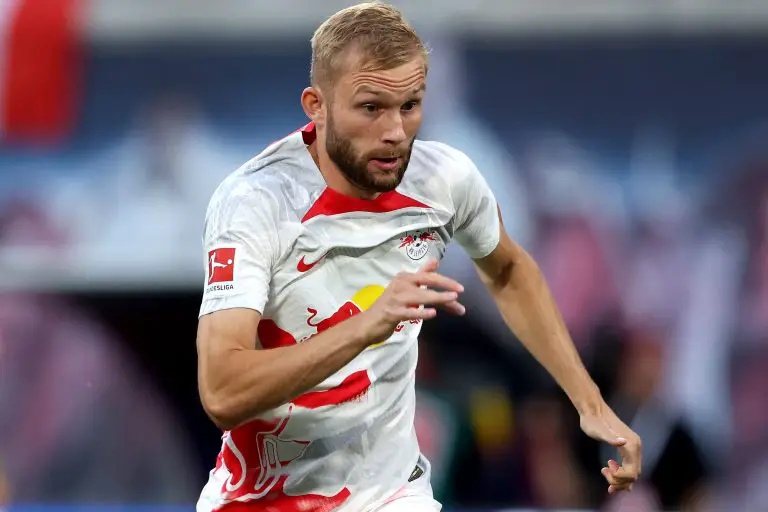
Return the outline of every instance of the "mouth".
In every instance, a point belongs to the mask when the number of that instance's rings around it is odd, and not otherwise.
[[[383,170],[390,170],[394,169],[398,165],[400,161],[400,157],[388,157],[384,158],[372,158],[370,161],[374,166]]]

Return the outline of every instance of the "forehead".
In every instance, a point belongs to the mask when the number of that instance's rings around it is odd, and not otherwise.
[[[355,95],[370,94],[393,94],[397,95],[408,94],[418,91],[423,90],[426,77],[426,64],[424,58],[419,55],[409,61],[396,67],[387,69],[370,70],[365,67],[369,64],[363,57],[351,58],[344,70],[339,77],[338,83],[343,86],[347,92]]]

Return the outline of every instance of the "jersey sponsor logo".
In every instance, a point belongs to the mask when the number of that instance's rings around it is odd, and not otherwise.
[[[428,253],[431,243],[437,241],[437,237],[434,231],[428,230],[419,231],[411,232],[400,238],[400,243],[399,248],[404,250],[408,257],[414,260],[420,260]]]
[[[306,325],[314,329],[314,333],[307,335],[300,339],[282,328],[272,318],[264,318],[259,322],[258,337],[262,347],[266,349],[294,345],[299,342],[303,342],[368,309],[381,295],[385,289],[382,285],[369,285],[358,290],[351,299],[346,301],[334,312],[327,316],[321,315],[317,309],[310,306],[306,308]],[[411,320],[402,322],[396,326],[394,333],[399,333],[408,325],[418,325],[422,320]],[[380,344],[384,341],[370,345],[374,347]]]
[[[307,325],[316,329],[316,333],[306,338],[319,334],[344,321],[368,309],[379,297],[384,292],[385,287],[378,285],[370,285],[362,288],[355,293],[352,298],[340,306],[336,311],[326,318],[315,319],[319,313],[317,309],[310,307],[306,308],[309,317],[306,321]]]
[[[355,293],[352,298],[339,307],[336,311],[326,318],[317,319],[318,313],[317,309],[310,307],[306,308],[309,316],[306,321],[307,325],[316,329],[316,333],[301,340],[303,342],[315,335],[325,331],[352,317],[369,309],[385,290],[385,287],[380,285],[370,285],[362,288]],[[419,324],[421,320],[411,320],[407,322],[402,322],[396,326],[394,332],[399,333],[405,328],[406,324]],[[387,340],[382,340],[369,346],[374,347],[382,344]],[[419,307],[415,305],[412,307]]]
[[[217,283],[225,283],[234,281],[234,269],[236,248],[216,248],[208,252],[208,286]]]
[[[305,260],[305,256],[302,256],[297,265],[297,269],[300,273],[304,273],[309,271],[323,260],[326,257],[324,256],[314,262],[308,263]]]

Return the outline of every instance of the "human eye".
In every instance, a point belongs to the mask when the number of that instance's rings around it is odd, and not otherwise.
[[[420,105],[421,101],[419,100],[411,100],[402,105],[401,109],[405,111],[411,111],[415,109]]]

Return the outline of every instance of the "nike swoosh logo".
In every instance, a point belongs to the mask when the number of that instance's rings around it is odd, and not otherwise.
[[[311,263],[305,263],[305,256],[302,256],[297,265],[297,270],[302,273],[306,272],[310,270],[319,263],[326,257],[324,256],[316,261]]]

